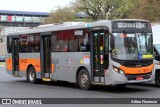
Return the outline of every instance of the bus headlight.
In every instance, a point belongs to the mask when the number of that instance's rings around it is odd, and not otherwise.
[[[113,70],[119,74],[123,76],[125,76],[124,71],[120,69],[117,67],[113,66]]]

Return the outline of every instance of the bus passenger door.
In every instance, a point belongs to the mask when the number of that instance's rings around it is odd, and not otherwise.
[[[108,69],[109,63],[108,48],[109,50],[108,35],[107,36],[106,32],[108,32],[108,31],[100,29],[101,30],[93,30],[91,33],[92,38],[91,41],[92,41],[91,44],[92,44],[91,49],[91,55],[92,59],[91,57],[92,67],[92,80],[94,83],[98,83],[105,84],[104,81],[105,83],[105,70]]]
[[[13,66],[12,64],[13,68],[13,76],[20,76],[19,65],[19,38],[12,38],[12,62]]]
[[[49,35],[45,35],[41,37],[41,54],[40,52],[41,56],[41,74],[43,81],[51,81],[51,36]]]

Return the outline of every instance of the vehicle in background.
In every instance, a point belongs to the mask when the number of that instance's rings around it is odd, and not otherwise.
[[[151,81],[155,77],[153,59],[153,42],[152,31],[150,22],[145,20],[129,19],[122,20],[105,20],[89,23],[83,23],[72,25],[65,24],[45,26],[40,27],[36,29],[27,30],[19,32],[11,33],[7,35],[6,64],[6,72],[16,77],[27,77],[28,82],[32,83],[36,83],[36,79],[41,79],[44,81],[66,81],[70,82],[75,83],[80,86],[81,89],[89,89],[91,85],[114,85],[118,87],[123,87],[127,84],[132,83],[139,83]]]
[[[0,62],[5,62],[5,57],[6,56],[2,55],[0,57]]]
[[[155,81],[156,85],[160,87],[160,24],[152,24],[153,39],[154,49],[154,53],[155,53],[154,57],[155,57],[154,63],[155,75]]]

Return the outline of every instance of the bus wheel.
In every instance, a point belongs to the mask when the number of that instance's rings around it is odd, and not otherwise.
[[[91,86],[91,82],[89,74],[87,70],[85,69],[83,69],[79,72],[78,77],[78,85],[79,85],[81,89],[86,90],[90,88]]]
[[[27,74],[27,79],[29,83],[35,84],[36,82],[36,73],[34,67],[29,67]]]
[[[117,88],[123,88],[127,85],[125,84],[119,84],[115,85]]]
[[[160,75],[159,73],[156,77],[155,82],[156,82],[156,86],[160,87]]]

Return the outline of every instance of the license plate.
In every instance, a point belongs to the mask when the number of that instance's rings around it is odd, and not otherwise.
[[[135,80],[143,80],[143,76],[139,76],[135,78],[137,79]]]

